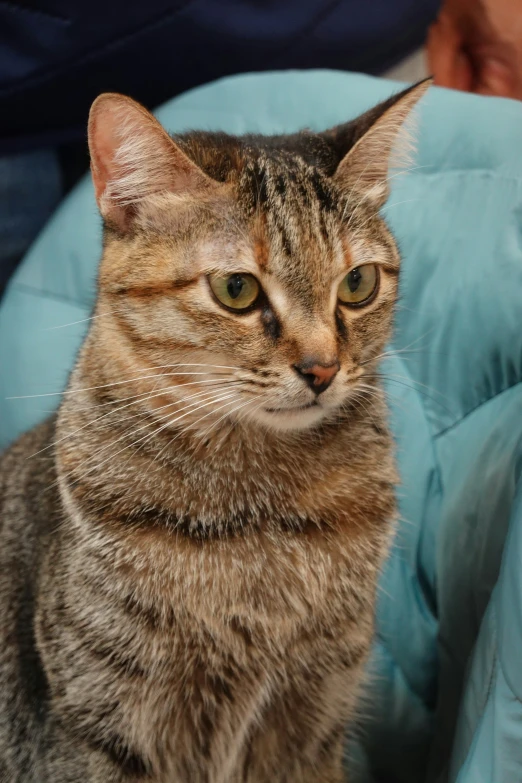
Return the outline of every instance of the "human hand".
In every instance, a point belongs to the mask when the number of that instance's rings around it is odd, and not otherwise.
[[[443,0],[442,8],[438,18],[429,31],[427,43],[427,55],[429,67],[435,78],[435,84],[442,86],[476,93],[522,99],[522,0]]]

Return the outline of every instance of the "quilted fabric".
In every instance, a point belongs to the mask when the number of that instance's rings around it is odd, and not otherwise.
[[[432,89],[420,109],[419,150],[416,166],[405,176],[393,179],[393,191],[385,211],[402,247],[404,263],[395,337],[384,366],[401,475],[401,525],[381,582],[375,644],[359,734],[346,750],[352,781],[484,783],[513,783],[522,779],[522,488],[520,478],[522,447],[522,155],[522,104]],[[0,308],[0,441],[4,445],[55,407],[85,330],[93,300],[101,233],[90,182],[86,178],[64,202],[19,269]],[[172,132],[195,127],[230,131],[287,132],[306,126],[319,129],[344,121],[391,93],[395,85],[368,77],[324,71],[239,76],[202,87],[163,106],[157,115]]]

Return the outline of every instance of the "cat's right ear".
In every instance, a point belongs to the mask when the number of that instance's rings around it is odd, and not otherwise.
[[[130,227],[139,202],[152,195],[164,192],[183,193],[208,190],[216,185],[175,143],[150,112],[133,100],[122,95],[106,93],[98,97],[92,105],[89,118],[88,133],[92,175],[97,203],[103,218],[111,225],[123,232]]]
[[[382,207],[389,196],[389,172],[391,168],[406,169],[410,164],[410,155],[414,148],[411,132],[411,125],[408,121],[414,108],[431,84],[433,79],[428,78],[408,88],[379,104],[351,122],[332,128],[322,134],[338,157],[339,161],[333,177],[340,188],[348,193],[356,193],[378,208]]]

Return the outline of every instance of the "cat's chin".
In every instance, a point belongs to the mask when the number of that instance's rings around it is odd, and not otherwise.
[[[252,420],[264,426],[277,431],[296,431],[308,429],[317,425],[328,415],[329,411],[323,406],[316,404],[312,404],[305,406],[300,406],[284,408],[268,408],[258,409],[252,417]]]

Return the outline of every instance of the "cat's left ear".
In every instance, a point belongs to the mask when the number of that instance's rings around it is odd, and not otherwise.
[[[136,209],[140,202],[154,194],[169,192],[179,194],[202,193],[218,186],[177,145],[150,112],[133,100],[123,95],[106,93],[98,97],[91,107],[88,129],[91,169],[96,198],[101,214],[107,222],[122,231],[129,228],[136,213]]]
[[[413,144],[408,119],[413,109],[433,81],[429,78],[415,85],[390,98],[354,120],[325,132],[324,137],[335,150],[340,160],[332,179],[346,192],[356,192],[358,196],[363,197],[379,208],[385,203],[389,193],[388,179],[390,168],[403,167],[410,162]]]

